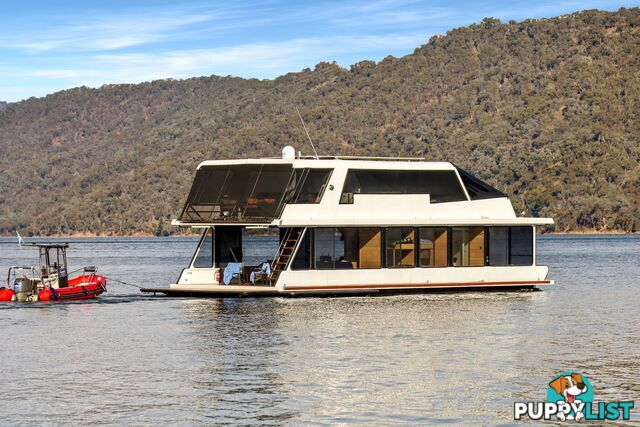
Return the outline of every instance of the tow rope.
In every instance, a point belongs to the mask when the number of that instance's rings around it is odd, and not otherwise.
[[[122,281],[109,276],[104,276],[110,281],[111,281],[128,286],[134,287],[138,289],[140,289],[143,287],[138,285]]]

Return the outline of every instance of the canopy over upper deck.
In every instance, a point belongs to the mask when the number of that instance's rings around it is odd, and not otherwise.
[[[278,164],[260,163],[248,164],[201,165],[198,169],[192,187],[180,217],[181,222],[198,223],[224,222],[233,223],[269,223],[279,214],[286,196],[295,189],[293,168],[291,163]]]
[[[182,226],[221,225],[249,225],[296,226],[330,224],[338,225],[359,224],[449,224],[467,223],[544,225],[554,223],[550,218],[517,218],[506,195],[450,162],[433,162],[415,158],[314,158],[277,158],[205,161],[198,166],[195,178],[182,212],[174,224]]]

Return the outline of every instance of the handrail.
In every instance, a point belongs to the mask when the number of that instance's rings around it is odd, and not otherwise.
[[[15,270],[30,270],[35,278],[37,271],[35,267],[31,266],[11,266],[8,271],[7,278],[7,288],[11,288],[10,283],[11,272]]]

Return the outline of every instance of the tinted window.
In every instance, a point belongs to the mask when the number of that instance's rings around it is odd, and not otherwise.
[[[332,171],[331,169],[305,169],[303,170],[296,170],[296,189],[293,197],[291,203],[303,204],[314,203],[319,203],[323,194]]]
[[[493,187],[484,182],[457,166],[457,169],[460,175],[471,200],[479,200],[484,199],[506,197],[506,195]]]
[[[198,268],[213,268],[213,241],[212,230],[208,229],[203,235],[200,241],[199,247],[193,263],[193,267]]]
[[[448,235],[446,227],[424,227],[419,229],[419,265],[422,267],[446,267],[448,264]]]
[[[453,266],[484,266],[484,227],[454,227],[452,230],[452,262]]]
[[[239,196],[244,190],[245,197],[241,197],[237,200],[238,212],[241,212],[242,218],[271,218],[275,217],[283,196],[283,191],[286,187],[292,175],[290,169],[284,169],[279,165],[265,165],[258,171],[252,173],[249,182],[252,187],[246,185],[236,193]],[[245,200],[244,211],[242,211],[242,205]]]
[[[335,228],[319,228],[314,230],[314,264],[317,269],[333,269],[336,260],[335,245]]]
[[[340,203],[353,203],[353,194],[429,194],[431,203],[462,201],[467,200],[457,176],[454,171],[409,171],[387,170],[366,170],[350,169],[347,174]]]
[[[533,228],[530,226],[523,226],[519,227],[489,227],[489,263],[493,266],[501,266],[516,265],[527,266],[533,264]]]
[[[311,245],[313,229],[307,229],[298,249],[295,257],[292,263],[291,268],[294,270],[305,270],[311,268]]]
[[[532,227],[526,226],[521,227],[510,227],[510,265],[516,265],[525,266],[533,264],[533,234]]]
[[[502,266],[509,265],[509,227],[489,227],[489,264],[493,266]]]
[[[222,226],[216,227],[215,238],[215,258],[216,266],[220,267],[224,267],[230,262],[235,263],[242,262],[243,258],[242,241],[242,227],[236,226]]]
[[[415,267],[415,230],[412,228],[387,228],[385,232],[386,262],[386,267]]]
[[[195,223],[218,222],[270,222],[278,213],[285,194],[288,190],[293,171],[291,165],[254,164],[254,165],[205,166],[198,170],[185,205],[180,216],[180,221]]]
[[[377,268],[381,267],[381,253],[382,233],[380,228],[364,228],[343,227],[339,228],[318,228],[314,230],[314,261],[316,269],[356,269]]]

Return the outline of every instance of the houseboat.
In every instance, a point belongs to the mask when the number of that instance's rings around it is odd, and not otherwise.
[[[536,263],[536,227],[554,224],[551,218],[518,217],[506,195],[452,163],[428,161],[416,158],[304,157],[290,147],[285,147],[281,158],[204,161],[198,166],[190,192],[180,215],[172,224],[202,230],[201,238],[189,265],[180,274],[176,282],[166,287],[141,289],[148,292],[179,296],[278,296],[341,295],[463,290],[529,289],[553,284],[547,279],[548,267]],[[276,236],[272,255],[259,262],[245,262],[247,235],[258,228],[269,229]]]

